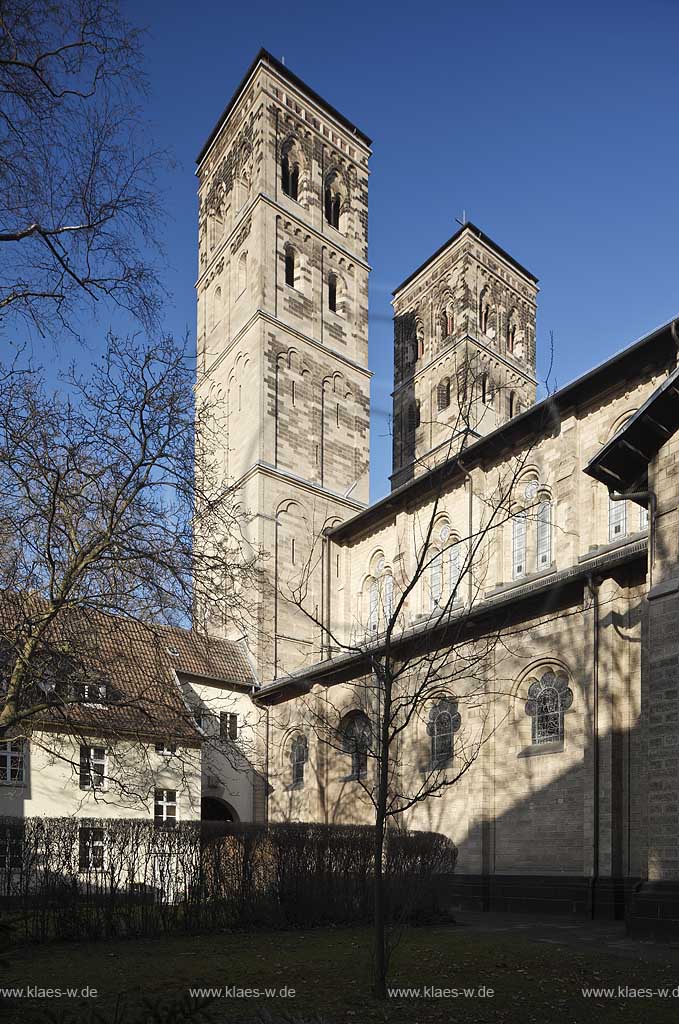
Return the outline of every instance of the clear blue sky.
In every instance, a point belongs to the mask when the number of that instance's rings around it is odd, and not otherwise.
[[[370,189],[370,338],[372,386],[372,498],[386,494],[391,461],[387,422],[392,378],[391,290],[451,234],[462,211],[540,278],[538,334],[539,376],[545,374],[550,330],[555,336],[555,384],[562,385],[679,311],[678,84],[679,3],[675,2],[562,3],[510,2],[413,4],[270,2],[248,4],[143,0],[129,9],[136,22],[149,25],[148,68],[152,86],[151,113],[159,143],[172,151],[178,163],[164,181],[172,218],[167,232],[168,284],[174,297],[166,312],[166,329],[195,333],[196,209],[194,158],[258,49],[263,45],[375,140]]]

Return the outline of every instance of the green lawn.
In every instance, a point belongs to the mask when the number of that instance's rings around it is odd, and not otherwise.
[[[89,987],[99,991],[97,1000],[45,999],[0,1000],[0,1020],[43,1023],[49,1019],[87,1022],[92,1005],[109,1021],[120,993],[127,996],[126,1024],[150,1019],[138,1011],[144,997],[157,1007],[170,997],[184,997],[192,986],[294,987],[295,998],[222,998],[213,1003],[211,1020],[235,1022],[256,1019],[259,1010],[292,1013],[301,1020],[317,1014],[323,1021],[362,1024],[388,1021],[424,1024],[431,1022],[529,1024],[547,1021],[580,1022],[596,1018],[600,1022],[678,1021],[679,998],[582,998],[582,986],[679,987],[679,968],[619,958],[595,947],[571,948],[507,933],[485,934],[454,926],[412,929],[405,933],[393,960],[393,984],[445,988],[492,987],[494,997],[455,998],[433,994],[421,999],[392,997],[385,1007],[370,998],[370,932],[362,929],[326,929],[269,933],[262,932],[26,947],[12,949],[0,986]]]

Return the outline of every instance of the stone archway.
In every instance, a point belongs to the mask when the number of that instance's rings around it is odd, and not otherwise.
[[[231,823],[238,822],[239,818],[232,806],[223,800],[213,797],[203,797],[201,801],[201,821],[215,821]]]

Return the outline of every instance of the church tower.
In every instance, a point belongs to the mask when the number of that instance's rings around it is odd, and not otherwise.
[[[250,639],[259,679],[265,681],[322,657],[321,632],[290,598],[306,574],[304,607],[312,617],[324,621],[322,579],[340,578],[340,565],[326,566],[322,531],[362,510],[368,501],[369,429],[367,198],[370,139],[264,49],[257,56],[198,156],[199,202],[199,265],[197,285],[198,393],[216,397],[219,455],[224,487],[235,489],[242,506],[251,516],[249,541],[264,553],[265,587],[256,595],[259,635]]]
[[[536,396],[535,357],[535,334],[537,279],[470,222],[465,225],[397,288],[393,295],[395,356],[394,360],[392,489],[397,487],[455,454],[481,436],[489,433],[533,404]]]

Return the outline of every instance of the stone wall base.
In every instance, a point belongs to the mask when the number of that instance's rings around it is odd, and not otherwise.
[[[679,879],[671,881],[645,881],[640,883],[632,896],[628,919],[628,929],[631,937],[665,940],[679,940]]]
[[[503,912],[570,915],[608,920],[624,920],[628,915],[636,891],[642,883],[638,878],[600,878],[594,883],[586,876],[506,875],[483,876],[479,875],[456,875],[449,877],[446,896],[451,910],[462,909]],[[679,926],[679,885],[676,890],[677,925]]]

